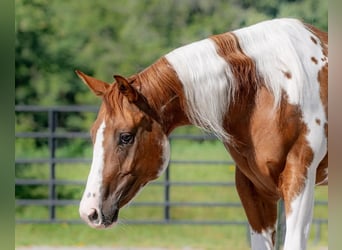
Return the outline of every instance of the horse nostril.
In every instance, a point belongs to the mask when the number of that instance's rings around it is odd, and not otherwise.
[[[88,218],[90,222],[94,223],[98,222],[99,215],[96,209],[92,209],[91,213],[88,215]]]

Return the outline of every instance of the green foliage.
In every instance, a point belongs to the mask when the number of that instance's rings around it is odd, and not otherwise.
[[[279,9],[279,15],[284,16],[294,16],[305,21],[306,22],[315,25],[323,30],[328,31],[328,1],[303,0],[299,1],[291,1],[287,4],[282,4]]]
[[[251,1],[222,0],[212,1],[207,0],[189,1],[172,0],[168,1],[151,0],[139,1],[134,0],[98,1],[36,0],[16,0],[16,61],[15,65],[16,73],[16,104],[25,104],[54,105],[63,104],[98,104],[98,100],[83,86],[74,74],[74,69],[79,69],[109,82],[113,74],[131,75],[146,67],[159,57],[172,49],[184,44],[207,37],[212,34],[224,32],[263,20],[283,16],[297,17],[327,30],[327,1],[309,0],[283,0],[279,1],[273,0]]]

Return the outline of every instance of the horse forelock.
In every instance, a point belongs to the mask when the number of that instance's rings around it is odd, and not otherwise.
[[[103,104],[101,108],[105,114],[105,117],[113,117],[117,115],[117,114],[121,114],[122,115],[124,111],[123,110],[124,95],[120,93],[117,83],[113,83],[107,91],[103,97]]]

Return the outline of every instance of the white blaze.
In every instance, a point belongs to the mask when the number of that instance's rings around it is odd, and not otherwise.
[[[106,126],[104,121],[103,121],[97,131],[96,136],[95,142],[93,150],[93,158],[90,171],[87,182],[86,187],[82,199],[80,203],[79,212],[82,219],[88,222],[89,221],[88,216],[94,211],[92,210],[96,209],[98,213],[100,211],[101,201],[102,176],[104,161],[104,153],[103,144],[104,134],[104,130]]]

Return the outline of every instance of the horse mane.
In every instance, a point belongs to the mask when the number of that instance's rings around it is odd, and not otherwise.
[[[154,110],[159,111],[170,101],[177,95],[180,99],[180,100],[184,100],[184,95],[182,89],[182,85],[177,76],[174,70],[165,57],[161,57],[161,58],[144,70],[129,78],[133,81],[133,85],[135,85],[148,100],[149,104]]]
[[[171,66],[163,56],[154,63],[142,71],[127,78],[128,82],[134,86],[139,91],[143,94],[148,102],[148,104],[155,112],[159,112],[164,106],[176,96],[180,97],[180,100],[184,100],[183,96],[182,87],[180,82]],[[113,83],[103,97],[103,102],[107,110],[109,116],[114,116],[118,112],[123,113],[123,105],[124,95],[120,91],[116,83]]]

